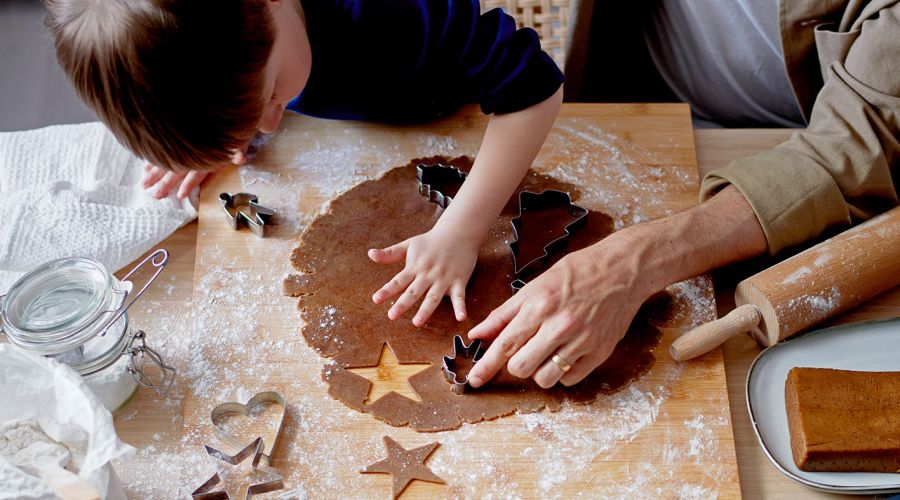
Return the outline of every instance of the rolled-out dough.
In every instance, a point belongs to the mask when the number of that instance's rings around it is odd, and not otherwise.
[[[333,359],[323,367],[323,378],[329,386],[329,394],[355,410],[368,413],[393,426],[407,426],[422,432],[447,430],[516,412],[557,411],[564,400],[580,403],[594,402],[600,395],[614,393],[649,370],[655,360],[653,352],[662,334],[658,328],[674,315],[671,295],[659,296],[642,308],[624,339],[618,345],[611,357],[582,383],[570,388],[559,386],[544,391],[531,380],[515,379],[504,370],[485,388],[456,396],[440,370],[442,356],[452,354],[454,334],[463,335],[512,295],[513,265],[507,242],[511,239],[510,219],[518,214],[518,191],[511,197],[480,251],[477,266],[468,287],[466,302],[470,320],[457,322],[446,297],[424,328],[415,328],[409,320],[414,310],[398,321],[387,320],[388,303],[377,305],[371,301],[372,294],[402,269],[402,265],[380,266],[367,259],[368,248],[382,248],[431,229],[443,210],[418,193],[415,166],[420,163],[448,162],[467,171],[471,165],[469,158],[428,158],[412,160],[407,166],[395,168],[377,179],[364,182],[335,198],[328,209],[308,226],[291,256],[292,265],[300,274],[286,278],[283,288],[284,294],[299,297],[298,306],[304,326],[302,332],[307,342],[323,356]],[[429,363],[433,366],[409,378],[409,383],[420,399],[420,403],[393,392],[366,403],[370,382],[347,369],[377,366],[384,343],[388,343],[400,363]],[[573,236],[566,251],[552,257],[550,264],[565,253],[589,246],[612,232],[612,219],[603,213],[590,212],[587,225]],[[539,192],[547,188],[567,191],[577,203],[578,187],[530,171],[518,189]]]

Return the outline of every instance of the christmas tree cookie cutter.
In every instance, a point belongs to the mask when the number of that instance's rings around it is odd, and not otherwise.
[[[416,167],[419,193],[431,202],[436,204],[443,209],[446,209],[452,201],[452,196],[440,189],[441,186],[451,186],[455,184],[461,185],[467,177],[467,173],[460,170],[456,167],[442,164],[433,164],[431,165],[421,164]]]
[[[515,279],[510,285],[514,293],[525,286],[527,277],[546,267],[551,255],[565,249],[572,234],[586,225],[589,210],[572,203],[569,193],[550,189],[538,193],[527,191],[519,192],[519,211],[517,216],[511,220],[512,232],[512,240],[508,243],[513,263]],[[520,237],[523,231],[528,229],[522,227],[524,214],[531,211],[545,210],[554,208],[565,208],[573,220],[564,227],[564,234],[545,244],[541,255],[523,262],[520,257]]]

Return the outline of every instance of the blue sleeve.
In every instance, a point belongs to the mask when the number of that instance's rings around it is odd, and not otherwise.
[[[303,0],[313,57],[312,71],[306,89],[288,108],[322,117],[361,119],[392,122],[405,122],[432,119],[451,113],[466,103],[478,103],[486,114],[515,112],[545,100],[558,90],[563,81],[563,75],[550,57],[541,50],[538,36],[533,29],[516,29],[514,19],[498,8],[481,15],[479,1],[473,0]]]
[[[462,30],[459,34],[465,41],[458,69],[473,88],[475,100],[479,103],[484,113],[507,113],[521,110],[546,99],[555,93],[563,82],[563,75],[549,55],[542,51],[537,33],[531,28],[516,29],[515,20],[500,9],[494,9],[478,17],[477,21],[470,24],[468,32]]]

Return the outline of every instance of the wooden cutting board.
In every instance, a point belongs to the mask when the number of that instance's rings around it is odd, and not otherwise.
[[[587,406],[566,406],[559,412],[515,415],[442,433],[426,434],[389,426],[329,398],[320,374],[326,361],[304,344],[295,300],[281,296],[281,281],[290,271],[289,256],[299,234],[336,193],[419,156],[475,154],[487,119],[471,106],[445,120],[417,127],[394,127],[287,116],[279,132],[250,166],[219,173],[204,186],[201,197],[193,298],[192,343],[180,383],[186,388],[184,441],[189,444],[212,444],[230,450],[214,436],[208,417],[213,407],[227,401],[245,402],[256,392],[275,389],[288,401],[288,424],[272,463],[284,473],[287,497],[390,497],[391,477],[359,474],[358,470],[385,457],[381,436],[389,435],[407,448],[441,442],[428,463],[448,485],[413,482],[405,497],[464,496],[570,497],[582,491],[592,496],[738,497],[740,493],[724,369],[720,349],[690,364],[675,364],[665,352],[677,334],[716,316],[711,281],[704,276],[673,288],[689,302],[664,332],[653,369],[630,387]],[[584,186],[578,203],[613,216],[620,227],[681,211],[697,203],[697,168],[688,106],[665,105],[566,105],[535,165],[537,170]],[[246,229],[235,232],[226,224],[218,199],[219,192],[257,193],[262,204],[280,210],[282,223],[266,239],[258,239]],[[210,468],[203,466],[181,480],[199,485]],[[263,426],[275,420],[264,414],[250,423]]]

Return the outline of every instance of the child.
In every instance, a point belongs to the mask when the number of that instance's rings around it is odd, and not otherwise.
[[[458,321],[466,319],[465,286],[475,266],[477,252],[491,225],[535,158],[557,114],[562,97],[562,73],[540,47],[536,33],[529,29],[516,30],[513,19],[498,9],[480,15],[478,0],[46,0],[48,26],[54,38],[59,61],[80,95],[125,146],[157,167],[149,167],[145,187],[156,185],[158,197],[180,184],[178,195],[183,198],[211,172],[231,162],[242,163],[247,146],[257,132],[274,133],[285,109],[321,117],[399,123],[419,122],[448,115],[467,102],[478,102],[491,119],[468,180],[431,230],[384,249],[370,249],[369,258],[382,265],[405,261],[405,268],[372,296],[376,304],[400,296],[387,314],[392,321],[423,300],[412,322],[422,327],[445,295],[449,295]]]

